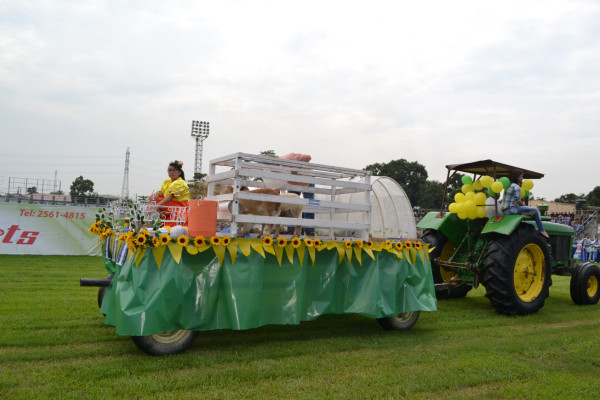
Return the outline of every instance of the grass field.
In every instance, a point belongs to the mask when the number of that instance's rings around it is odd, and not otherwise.
[[[471,291],[465,299],[439,302],[439,312],[424,313],[410,332],[384,332],[375,321],[358,316],[327,316],[296,326],[271,326],[245,331],[203,331],[188,352],[175,356],[151,357],[138,350],[129,338],[116,335],[113,327],[105,326],[96,304],[97,288],[79,287],[79,278],[102,278],[106,275],[101,259],[89,257],[35,256],[0,256],[0,399],[70,398],[127,398],[226,399],[372,399],[376,398],[447,399],[600,399],[600,306],[575,306],[569,296],[569,278],[555,277],[546,305],[539,313],[525,317],[503,317],[490,308],[483,288]]]

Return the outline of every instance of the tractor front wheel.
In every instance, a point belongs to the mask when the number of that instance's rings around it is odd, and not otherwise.
[[[549,293],[549,287],[551,283],[551,270],[549,249],[545,240],[531,225],[520,225],[511,235],[498,235],[489,242],[484,264],[483,283],[486,289],[486,295],[489,299],[491,305],[499,314],[514,315],[525,315],[534,313],[542,308]]]
[[[436,289],[436,296],[438,300],[460,298],[465,297],[468,292],[472,289],[472,285],[467,283],[461,282],[456,271],[439,266],[435,261],[438,257],[442,260],[448,260],[454,253],[456,248],[441,231],[430,229],[426,229],[421,239],[424,243],[429,243],[431,250],[430,257],[433,279],[435,284],[449,284],[449,288]]]
[[[570,285],[570,291],[571,297],[574,303],[580,305],[589,305],[598,303],[600,296],[600,268],[596,265],[590,262],[589,262],[576,266],[572,274]]]

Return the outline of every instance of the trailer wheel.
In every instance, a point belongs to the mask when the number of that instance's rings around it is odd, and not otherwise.
[[[101,286],[103,287],[99,287],[97,297],[98,307],[101,308],[102,304],[107,288],[108,287]],[[113,274],[108,275],[106,279],[112,280],[114,276],[114,272]]]
[[[570,291],[571,297],[574,303],[580,305],[590,305],[598,303],[600,296],[600,268],[591,262],[587,262],[576,266],[572,274],[570,285]]]
[[[534,313],[543,307],[545,300],[548,296],[551,283],[551,275],[550,255],[547,243],[531,225],[522,224],[510,235],[497,235],[490,241],[485,258],[485,268],[483,276],[483,284],[486,289],[486,295],[489,299],[491,305],[499,314],[514,315],[525,315]]]
[[[435,284],[446,283],[450,283],[459,278],[455,271],[438,266],[434,260],[438,258],[445,260],[449,259],[457,248],[453,245],[442,232],[431,229],[426,229],[421,239],[424,242],[429,243],[432,250],[430,254],[430,258],[433,278]],[[455,286],[451,286],[446,289],[436,289],[436,296],[438,300],[461,298],[466,296],[468,292],[472,289],[472,285],[466,283],[462,283]]]
[[[145,336],[133,336],[131,337],[133,341],[139,349],[150,355],[157,356],[181,353],[191,346],[198,335],[198,331],[188,330],[178,330],[164,333]]]
[[[414,311],[410,312],[398,314],[394,317],[390,317],[378,318],[377,320],[381,327],[385,330],[408,330],[412,328],[418,320],[421,311]]]

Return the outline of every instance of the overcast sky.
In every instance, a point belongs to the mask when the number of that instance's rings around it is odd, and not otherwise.
[[[565,193],[589,193],[600,181],[600,1],[391,1],[264,1],[100,0],[88,1],[0,0],[0,191],[5,193],[9,177],[53,180],[57,176],[66,192],[77,175],[94,181],[97,193],[117,195],[121,193],[126,149],[130,148],[129,194],[147,194],[159,188],[170,160],[183,159],[186,174],[193,177],[195,144],[190,134],[192,120],[210,121],[211,131],[204,144],[203,172],[207,172],[209,160],[236,152],[257,153],[271,149],[280,155],[291,151],[312,154],[313,162],[360,169],[370,164],[404,158],[425,165],[430,179],[445,180],[445,165],[489,158],[547,174],[532,190],[534,196],[551,200]]]

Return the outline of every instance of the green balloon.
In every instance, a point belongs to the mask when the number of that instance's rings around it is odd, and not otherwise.
[[[505,190],[506,189],[510,186],[511,183],[509,178],[505,177],[502,177],[497,180],[502,183]]]
[[[473,183],[472,177],[465,175],[461,178],[462,183],[465,185],[472,185]]]
[[[493,197],[497,194],[491,189],[491,187],[487,189],[488,195],[488,196]]]

